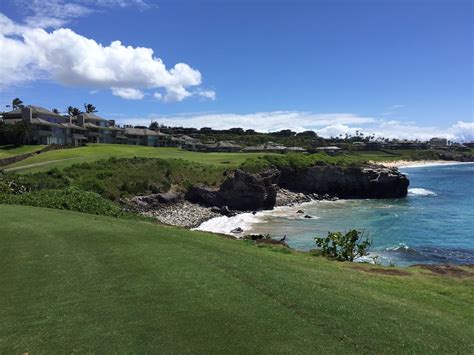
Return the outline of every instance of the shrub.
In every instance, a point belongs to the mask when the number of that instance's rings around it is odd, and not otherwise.
[[[354,259],[368,254],[368,250],[373,242],[367,238],[363,239],[362,233],[356,230],[351,230],[344,234],[340,232],[328,232],[328,236],[326,238],[318,237],[315,238],[315,242],[319,249],[320,254],[327,257],[341,261],[353,261]]]
[[[5,194],[0,194],[0,203],[26,205],[40,207],[69,210],[93,214],[119,217],[122,213],[119,207],[111,202],[105,199],[96,193],[84,191],[74,187],[71,187],[63,190],[44,190],[24,193],[19,195]]]

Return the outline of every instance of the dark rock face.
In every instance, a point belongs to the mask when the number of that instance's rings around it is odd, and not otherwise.
[[[198,187],[191,188],[186,195],[186,199],[192,202],[201,204],[209,207],[213,206],[222,207],[227,205],[229,209],[240,210],[249,210],[272,209],[276,202],[277,188],[276,183],[278,180],[279,172],[275,170],[268,171],[257,175],[244,172],[240,170],[236,170],[233,175],[227,178],[222,184],[218,190],[212,190],[208,188]]]
[[[279,182],[279,186],[288,190],[310,193],[325,194],[342,198],[400,198],[406,196],[409,183],[407,177],[394,168],[387,168],[376,165],[363,167],[350,167],[346,168],[335,166],[315,166],[299,170],[289,169],[282,170]]]
[[[218,207],[221,214],[228,215],[229,210],[238,210],[242,211],[266,209],[270,209],[275,206],[278,187],[292,191],[310,194],[316,194],[324,199],[351,198],[399,198],[407,196],[408,179],[395,168],[386,168],[382,166],[372,165],[374,166],[357,167],[317,166],[301,169],[270,170],[259,174],[251,174],[237,170],[223,182],[218,190],[204,187],[194,187],[189,190],[185,197],[188,201],[209,207]],[[309,219],[312,216],[304,216]]]

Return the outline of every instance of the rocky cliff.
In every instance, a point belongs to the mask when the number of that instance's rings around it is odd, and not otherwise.
[[[386,168],[382,166],[375,165],[360,167],[342,167],[325,165],[298,169],[287,168],[279,170],[274,169],[258,174],[251,174],[238,170],[234,171],[223,183],[218,189],[212,189],[205,187],[192,187],[185,196],[188,201],[211,207],[227,207],[234,210],[249,210],[270,209],[275,206],[277,191],[280,187],[291,191],[345,198],[400,198],[406,196],[409,182],[406,176],[402,174],[395,168]]]
[[[308,193],[327,194],[341,198],[400,198],[406,196],[409,182],[406,176],[402,174],[395,168],[388,168],[377,165],[361,167],[318,166],[300,169],[282,169],[278,185],[281,187],[289,190]]]
[[[271,170],[258,174],[249,174],[240,170],[236,170],[226,179],[218,189],[211,189],[204,187],[194,187],[189,190],[186,195],[186,199],[191,202],[198,203],[202,205],[210,207],[215,206],[220,207],[227,206],[231,209],[240,210],[247,210],[270,209],[274,207],[276,202],[277,184],[279,177],[279,171],[275,170]]]

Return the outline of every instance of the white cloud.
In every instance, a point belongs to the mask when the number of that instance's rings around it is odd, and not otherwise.
[[[201,73],[187,64],[179,63],[168,69],[161,59],[154,56],[153,50],[149,48],[126,46],[119,41],[113,41],[110,45],[105,46],[93,40],[80,35],[69,29],[61,28],[48,33],[45,29],[20,26],[1,14],[0,19],[0,43],[3,54],[0,59],[0,74],[3,86],[13,85],[26,81],[44,77],[50,78],[62,84],[72,86],[84,86],[92,89],[111,88],[114,95],[129,99],[139,99],[144,97],[143,90],[162,88],[165,92],[163,100],[167,102],[174,101],[181,101],[193,95],[187,88],[200,86],[202,78]]]
[[[131,88],[112,88],[112,93],[113,95],[118,96],[124,99],[133,100],[141,100],[145,96],[144,93],[137,89]]]
[[[167,91],[163,98],[163,101],[168,102],[181,101],[188,97],[192,95],[189,91],[188,91],[182,86],[172,86],[168,88],[167,87]]]
[[[195,94],[197,96],[213,101],[216,99],[216,92],[212,90],[197,90]]]
[[[291,129],[297,132],[308,130],[313,130],[320,136],[329,138],[347,134],[354,135],[356,131],[369,135],[374,134],[378,137],[427,140],[433,137],[443,137],[455,141],[469,141],[474,140],[474,123],[460,121],[448,128],[428,126],[419,126],[413,123],[392,120],[388,121],[377,118],[348,113],[330,113],[320,114],[307,112],[289,111],[274,111],[272,112],[261,112],[245,114],[223,113],[225,114],[209,113],[184,114],[173,116],[164,116],[150,115],[143,118],[131,117],[119,119],[121,124],[127,123],[138,125],[147,125],[151,119],[165,125],[201,128],[202,127],[211,127],[217,129],[226,129],[236,127],[241,127],[245,129],[252,129],[263,132],[277,131],[283,129]]]
[[[449,134],[457,141],[469,142],[474,141],[474,122],[468,122],[458,121],[457,123],[452,126],[449,130]]]
[[[152,119],[157,120],[161,123],[169,125],[179,125],[191,127],[212,127],[218,129],[225,129],[235,127],[241,127],[253,129],[260,131],[272,131],[289,128],[298,131],[302,131],[308,129],[316,129],[335,124],[365,124],[375,122],[375,118],[346,113],[315,114],[309,112],[287,111],[275,111],[271,112],[261,112],[246,114],[236,114],[232,113],[222,114],[216,114],[212,113],[208,114],[179,115],[170,117],[166,116],[153,116],[145,118],[143,122]],[[135,119],[135,123],[141,119]]]
[[[126,7],[136,7],[140,9],[147,9],[152,6],[142,0],[15,0],[17,6],[22,8],[23,13],[27,14],[25,21],[26,25],[31,27],[50,28],[57,28],[77,19],[91,14],[95,12],[99,12],[106,8],[115,7],[125,8]]]

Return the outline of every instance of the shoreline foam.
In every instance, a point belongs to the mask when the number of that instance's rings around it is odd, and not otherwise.
[[[382,165],[388,168],[409,168],[430,167],[434,166],[455,165],[474,164],[474,162],[461,162],[457,161],[439,160],[420,160],[416,161],[404,160],[397,161],[371,161],[371,163],[376,164]]]

